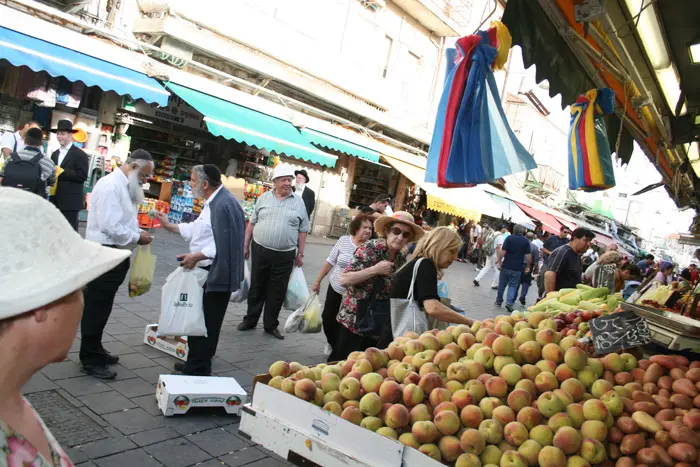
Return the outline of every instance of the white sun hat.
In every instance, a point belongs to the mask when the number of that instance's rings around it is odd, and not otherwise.
[[[273,180],[280,177],[290,177],[295,178],[295,170],[291,165],[287,164],[279,163],[274,169],[272,177]]]
[[[0,203],[3,213],[0,227],[0,319],[5,319],[42,307],[68,295],[115,267],[130,255],[130,251],[104,247],[97,243],[85,240],[73,229],[65,218],[55,206],[39,196],[16,188],[0,187]]]

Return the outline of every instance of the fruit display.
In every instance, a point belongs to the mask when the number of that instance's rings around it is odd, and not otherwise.
[[[594,311],[607,312],[614,311],[623,299],[622,293],[609,294],[608,287],[593,288],[583,284],[579,284],[574,288],[567,288],[557,291],[548,293],[547,296],[527,309],[531,311],[570,312],[579,309]]]
[[[526,318],[505,315],[475,323],[472,327],[461,325],[396,338],[386,349],[369,348],[362,352],[352,352],[345,361],[308,367],[295,362],[278,361],[270,366],[268,385],[318,406],[354,424],[393,439],[447,465],[459,467],[499,466],[503,467],[634,466],[686,466],[697,465],[700,446],[700,362],[690,362],[682,356],[658,355],[640,361],[630,353],[613,353],[593,359],[573,335],[563,337],[553,319],[543,312],[533,312]]]

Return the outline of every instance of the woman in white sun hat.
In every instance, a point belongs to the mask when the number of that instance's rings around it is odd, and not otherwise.
[[[64,361],[75,338],[83,309],[82,286],[121,263],[129,255],[129,251],[108,248],[81,238],[57,208],[39,196],[14,188],[0,188],[0,204],[3,210],[3,220],[0,224],[0,236],[8,241],[0,242],[0,285],[0,406],[0,465],[22,465],[67,467],[73,465],[39,416],[21,393],[22,388],[34,374],[49,363]]]

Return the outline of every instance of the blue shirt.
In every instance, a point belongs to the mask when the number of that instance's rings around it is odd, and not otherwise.
[[[646,260],[642,260],[637,263],[637,267],[638,267],[643,277],[646,276],[649,270],[649,269],[653,266],[646,263]]]
[[[522,235],[518,235],[514,234],[509,236],[505,241],[502,247],[506,252],[502,262],[502,269],[507,269],[517,271],[523,271],[525,268],[525,255],[531,254],[531,245],[530,241]]]
[[[558,248],[569,243],[569,238],[562,238],[557,235],[552,235],[543,243],[543,248],[548,250],[552,252]],[[548,264],[549,256],[543,253],[542,255],[544,264]]]

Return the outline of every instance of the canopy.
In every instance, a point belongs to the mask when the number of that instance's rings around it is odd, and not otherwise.
[[[156,80],[136,71],[60,46],[0,26],[0,58],[6,59],[15,66],[26,66],[36,72],[43,71],[54,77],[62,76],[73,82],[80,81],[89,86],[96,86],[105,91],[113,91],[121,95],[129,95],[135,99],[142,99],[150,103],[156,103],[161,106],[167,106],[169,94]]]
[[[562,225],[567,227],[572,230],[577,228],[577,224],[570,220],[560,216],[554,216],[554,218],[562,224]]]
[[[379,162],[380,154],[376,151],[343,139],[332,136],[322,132],[311,129],[304,128],[300,132],[309,142],[326,148],[338,151],[350,156],[353,156],[373,162]]]
[[[234,140],[296,158],[334,168],[337,157],[326,153],[312,146],[291,123],[221,99],[172,83],[166,83],[168,88],[205,116],[206,121],[209,132],[215,135]]]
[[[553,234],[558,235],[563,225],[553,216],[547,213],[542,212],[528,206],[524,204],[516,202],[516,203],[526,214],[535,219],[541,222],[543,230],[544,230]]]
[[[522,225],[528,229],[533,230],[537,227],[526,214],[517,206],[515,202],[503,197],[489,193],[486,193],[500,209],[502,213],[502,217],[516,224]]]

